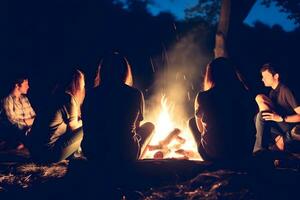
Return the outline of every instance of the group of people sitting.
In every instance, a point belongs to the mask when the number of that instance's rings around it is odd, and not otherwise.
[[[126,58],[117,53],[104,58],[98,70],[94,88],[85,94],[85,75],[79,70],[75,70],[66,84],[62,85],[56,89],[46,105],[36,114],[26,96],[29,86],[27,77],[16,79],[9,95],[3,99],[0,117],[0,140],[19,142],[29,150],[32,159],[43,162],[57,162],[71,157],[82,148],[84,156],[91,162],[101,160],[102,163],[130,163],[139,158],[141,149],[146,148],[144,142],[155,128],[151,122],[140,124],[143,119],[144,107],[144,98],[142,92],[132,86],[133,80],[130,66]],[[299,139],[300,105],[295,96],[288,87],[281,83],[278,71],[272,64],[264,64],[261,70],[263,84],[271,89],[269,96],[258,94],[255,99],[249,92],[241,80],[233,64],[226,58],[221,57],[215,59],[207,65],[204,83],[204,91],[199,92],[195,100],[195,116],[188,123],[198,146],[198,152],[204,160],[216,161],[223,160],[239,160],[249,156],[254,152],[275,147],[279,150],[285,150],[289,151],[298,146]],[[257,107],[260,111],[256,114]]]

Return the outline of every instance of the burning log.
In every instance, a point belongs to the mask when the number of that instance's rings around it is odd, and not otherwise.
[[[191,158],[196,156],[194,152],[189,150],[180,149],[176,151],[174,152],[178,154],[185,156],[183,157]]]
[[[167,148],[167,144],[168,145],[175,139],[181,143],[181,144],[185,142],[185,139],[184,139],[178,135],[181,133],[180,129],[175,128],[164,140],[160,141],[158,145],[148,145],[148,150],[152,151],[155,150],[163,149]]]
[[[185,139],[179,136],[178,136],[175,138],[176,140],[177,141],[181,144],[183,144],[187,141]]]
[[[166,146],[171,143],[172,140],[178,137],[179,137],[179,135],[181,132],[181,130],[177,128],[175,128],[164,140],[159,142],[160,145],[164,147],[165,146]]]
[[[185,139],[179,136],[179,135],[181,132],[181,130],[177,128],[176,128],[171,132],[170,132],[166,138],[164,140],[160,141],[158,145],[147,145],[147,149],[150,151],[159,150],[153,156],[154,159],[162,159],[168,155],[171,151],[171,149],[180,149],[181,147],[186,141]],[[176,141],[177,143],[171,146],[172,147],[169,146],[172,141]],[[187,153],[186,154],[182,154],[185,160],[187,157]]]
[[[168,149],[162,149],[164,150],[157,151],[153,156],[154,159],[164,159],[162,158],[166,157],[166,155],[170,153],[170,150]]]

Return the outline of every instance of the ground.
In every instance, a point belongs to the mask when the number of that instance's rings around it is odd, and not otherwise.
[[[71,197],[77,199],[108,199],[103,197],[112,194],[111,199],[142,199],[147,200],[178,199],[293,199],[297,199],[297,186],[300,175],[300,156],[297,154],[289,154],[262,152],[257,155],[246,164],[236,165],[219,164],[206,162],[197,162],[181,160],[173,160],[157,161],[151,160],[138,162],[138,173],[127,180],[131,183],[130,186],[121,186],[111,189],[101,186],[101,180],[97,181],[86,180],[82,176],[83,168],[85,161],[77,160],[65,161],[49,164],[38,164],[30,161],[28,152],[24,150],[19,151],[15,150],[5,151],[0,152],[0,195],[12,199],[18,199],[21,197],[24,199],[34,199],[42,195],[44,199],[54,199],[58,197]],[[87,189],[86,185],[93,185],[93,187]],[[89,171],[92,175],[97,173]]]

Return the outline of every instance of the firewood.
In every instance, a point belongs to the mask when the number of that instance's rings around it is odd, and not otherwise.
[[[170,149],[166,148],[162,149],[156,152],[153,157],[155,159],[162,159],[167,156],[170,152]]]
[[[186,140],[178,135],[177,135],[175,139],[176,139],[176,142],[177,140],[180,144],[184,144],[186,141]]]
[[[153,158],[156,159],[163,159],[164,157],[164,155],[162,151],[158,151],[154,154]]]
[[[181,130],[177,128],[175,128],[164,140],[159,142],[160,145],[162,146],[166,146],[175,138],[181,133]]]
[[[182,155],[185,157],[186,157],[190,158],[195,157],[195,153],[194,152],[189,150],[179,149],[180,150],[176,150],[175,153]]]
[[[148,150],[150,151],[162,149],[167,148],[167,145],[171,143],[171,141],[175,139],[181,143],[184,143],[185,141],[186,140],[181,137],[177,135],[179,135],[181,131],[180,130],[176,128],[177,129],[175,129],[171,132],[169,134],[164,140],[160,141],[158,145],[147,145]]]
[[[149,151],[151,151],[158,150],[163,148],[162,145],[158,144],[159,145],[148,145],[147,147]]]

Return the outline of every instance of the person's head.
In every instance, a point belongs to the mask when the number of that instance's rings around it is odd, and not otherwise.
[[[74,70],[67,84],[65,91],[66,91],[72,94],[80,104],[82,104],[85,96],[85,79],[84,75],[80,70],[76,69],[77,70]]]
[[[27,94],[29,88],[29,84],[28,77],[24,75],[22,76],[20,76],[14,79],[12,83],[12,87],[11,91],[18,92],[16,93],[23,94]]]
[[[265,86],[268,87],[272,87],[274,89],[278,85],[279,81],[279,75],[278,71],[274,65],[269,63],[263,65],[260,71],[262,76],[262,80]]]
[[[114,53],[104,58],[101,62],[99,66],[97,71],[97,75],[95,81],[95,87],[102,83],[107,84],[113,85],[124,84],[131,86],[133,85],[133,80],[132,75],[131,68],[126,58],[118,53],[119,52],[114,52]]]
[[[236,71],[234,66],[233,65],[228,59],[223,57],[220,57],[215,59],[207,65],[206,70],[206,72],[204,80],[204,89],[205,91],[210,89],[214,87],[225,87],[229,89],[233,87],[240,87],[242,84],[239,79]]]

